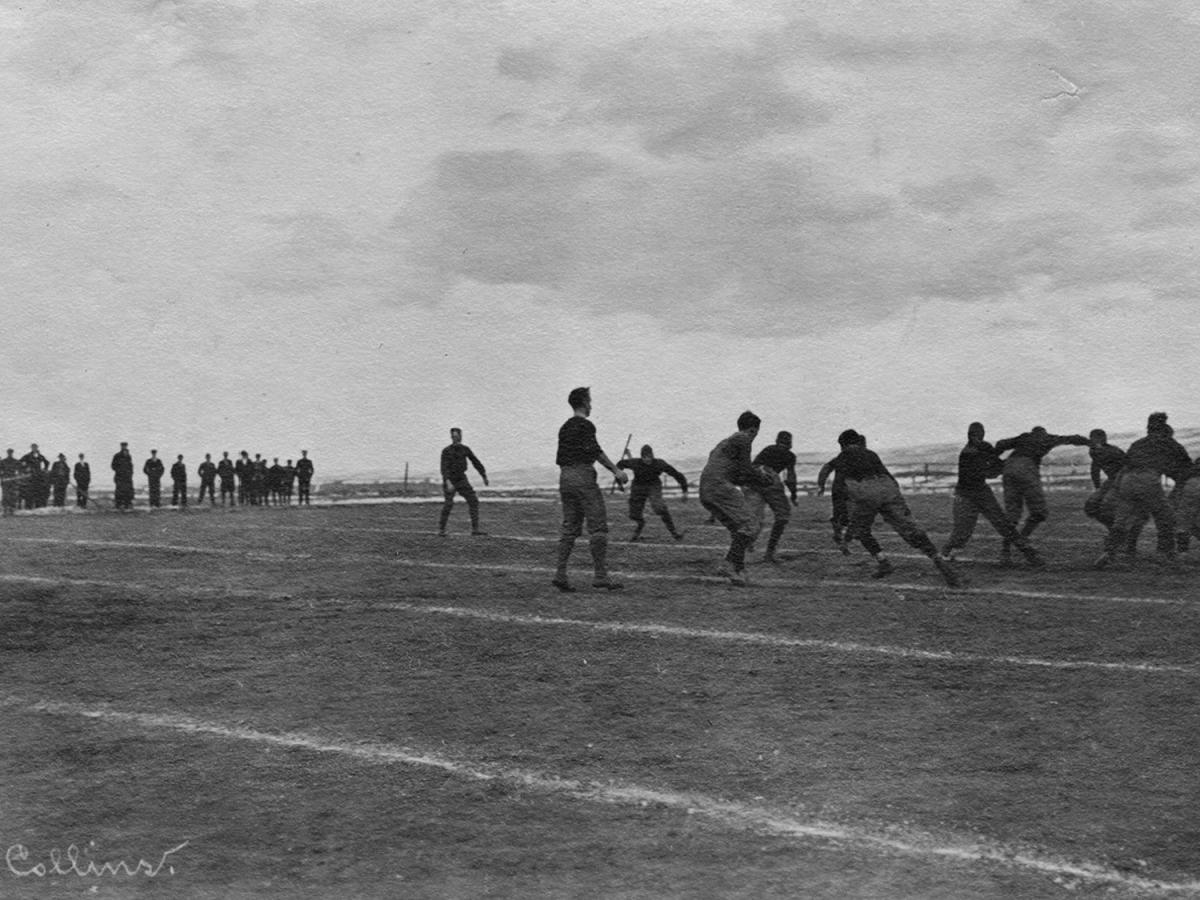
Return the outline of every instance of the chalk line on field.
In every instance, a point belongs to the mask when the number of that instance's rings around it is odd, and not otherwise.
[[[949,651],[924,650],[894,646],[865,644],[861,642],[798,638],[759,632],[700,629],[668,624],[589,620],[498,612],[474,608],[426,605],[395,601],[387,603],[385,608],[425,615],[439,615],[508,624],[547,627],[561,626],[586,628],[595,631],[755,644],[791,649],[824,650],[846,654],[869,654],[943,662],[995,664],[1070,670],[1085,669],[1197,675],[1195,667],[1142,663],[1105,662],[1086,660],[1052,660],[1033,657],[997,656]]]
[[[121,549],[145,549],[195,555],[242,556],[255,559],[276,561],[310,559],[312,554],[285,554],[247,549],[224,548],[142,542],[83,539],[21,537],[8,537],[8,541],[27,543],[60,544],[84,547],[116,548]]]
[[[827,578],[818,578],[815,585],[809,582],[755,578],[752,582],[754,586],[788,589],[803,587],[835,586],[868,589],[946,594],[956,598],[962,596],[1012,596],[1024,599],[1042,599],[1092,602],[1101,601],[1134,604],[1147,604],[1181,606],[1194,605],[1188,601],[1176,598],[1130,597],[1017,590],[1006,588],[950,588],[941,584],[902,583],[880,580],[870,582]],[[391,563],[415,568],[456,569],[534,574],[553,573],[550,567],[522,566],[503,564],[438,562],[400,557],[386,558]],[[634,572],[614,571],[613,574],[640,580],[654,580],[693,583],[697,581],[728,584],[728,579],[719,576],[689,575],[640,571]]]
[[[1178,598],[1117,596],[1101,594],[1081,594],[996,587],[964,587],[951,589],[942,584],[902,583],[891,581],[866,581],[818,577],[816,585],[941,594],[957,597],[977,597],[1006,596],[1032,600],[1058,600],[1076,602],[1111,602],[1127,604],[1186,606],[1195,605],[1192,601]],[[327,561],[310,554],[280,554],[228,548],[216,548],[169,544],[47,538],[13,538],[9,540],[39,543],[158,550],[183,553],[214,554],[268,561],[293,561],[323,563]],[[553,571],[547,567],[476,563],[452,563],[387,556],[376,553],[342,556],[344,560],[355,558],[371,559],[390,564],[416,568],[449,569],[507,572],[519,574],[540,574]],[[707,582],[726,585],[728,579],[704,575],[622,570],[614,573],[639,580],[656,580],[684,583]],[[813,586],[812,582],[755,577],[753,584],[760,587],[787,589]],[[696,549],[714,551],[720,548],[698,545]],[[889,554],[894,557],[906,555]]]
[[[178,714],[142,713],[56,701],[32,701],[11,695],[0,699],[0,706],[50,715],[71,716],[153,730],[163,730],[346,757],[373,764],[393,764],[437,770],[466,780],[499,781],[546,794],[617,806],[660,807],[703,817],[722,826],[793,840],[830,842],[831,850],[846,845],[880,852],[974,864],[986,863],[1048,876],[1120,886],[1139,891],[1161,894],[1200,893],[1200,880],[1169,882],[1132,875],[1099,863],[1073,861],[1010,846],[986,839],[944,840],[928,834],[891,828],[884,832],[832,822],[802,819],[788,811],[696,793],[677,792],[617,780],[587,781],[521,768],[505,767],[392,744],[339,741],[300,732],[269,732],[249,727],[228,725]]]
[[[910,659],[964,663],[995,664],[1068,670],[1087,669],[1149,673],[1197,675],[1195,667],[1161,664],[1108,662],[1089,660],[1055,660],[1007,655],[999,656],[866,644],[862,642],[796,638],[766,633],[703,629],[660,623],[611,622],[539,616],[491,611],[467,607],[448,607],[391,601],[382,608],[431,615],[442,615],[514,624],[538,626],[573,626],[602,631],[746,643],[792,649],[824,650],[846,654],[862,653]],[[225,597],[243,597],[251,599],[305,600],[293,594],[193,586],[164,588],[130,582],[12,574],[0,574],[0,582],[7,582],[107,587],[151,593],[163,590],[178,594],[203,596],[213,594]],[[318,601],[322,606],[341,605],[342,601],[323,599]]]

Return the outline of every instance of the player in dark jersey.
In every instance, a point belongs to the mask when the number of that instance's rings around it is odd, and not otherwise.
[[[928,556],[949,586],[958,587],[961,582],[950,561],[940,556],[929,537],[915,522],[894,478],[876,454],[866,448],[865,439],[855,430],[849,429],[839,434],[838,441],[843,450],[832,462],[834,469],[844,474],[850,501],[850,524],[846,534],[847,540],[859,540],[878,565],[872,577],[883,578],[895,570],[871,531],[875,516],[882,516],[908,544]]]
[[[979,516],[983,515],[1004,539],[1016,545],[1031,566],[1040,567],[1045,563],[1025,537],[1019,533],[1000,505],[986,480],[1002,475],[1003,464],[994,447],[984,439],[985,429],[981,423],[973,421],[968,428],[968,442],[959,453],[958,476],[954,496],[952,534],[942,549],[942,557],[949,559],[970,540]]]
[[[666,462],[653,456],[653,448],[647,444],[642,447],[638,457],[622,459],[617,464],[618,468],[631,470],[633,476],[629,496],[628,516],[636,525],[630,540],[635,542],[641,540],[641,534],[645,526],[644,509],[648,500],[653,512],[659,515],[673,538],[680,541],[684,533],[676,528],[669,510],[663,498],[662,476],[666,475],[675,479],[681,488],[683,501],[687,502],[688,484],[686,477]]]
[[[9,447],[6,457],[0,460],[0,503],[2,507],[4,516],[14,516],[17,509],[20,495],[20,487],[24,478],[24,471],[20,461],[14,456],[15,450]]]
[[[609,577],[607,569],[607,540],[608,526],[604,497],[597,483],[594,465],[597,461],[612,473],[618,484],[625,484],[629,477],[611,461],[597,443],[595,425],[589,421],[592,405],[589,387],[577,387],[567,397],[574,414],[561,427],[558,434],[556,463],[560,468],[560,497],[563,508],[563,518],[558,546],[556,572],[551,583],[561,591],[572,593],[575,589],[568,580],[568,563],[575,541],[581,534],[586,520],[594,571],[593,587],[609,590],[619,590],[623,586]]]
[[[1006,513],[1015,527],[1020,522],[1023,509],[1028,514],[1018,532],[1027,539],[1039,525],[1048,518],[1048,509],[1040,477],[1040,464],[1045,455],[1056,447],[1068,445],[1085,446],[1089,444],[1088,438],[1081,435],[1050,435],[1043,426],[1036,426],[1028,432],[998,441],[995,446],[996,453],[1001,454],[1011,451],[1004,461],[1002,483]],[[1001,564],[1011,564],[1010,541],[1005,540],[1002,547]]]
[[[777,563],[775,553],[790,518],[791,509],[797,502],[796,456],[792,451],[792,436],[790,432],[780,430],[775,443],[763,448],[754,458],[751,464],[770,477],[766,484],[749,484],[744,489],[749,510],[756,522],[756,540],[763,527],[765,507],[769,507],[773,515],[773,523],[765,550],[764,562]],[[790,498],[785,494],[785,486]]]
[[[844,475],[834,470],[833,459],[820,468],[817,478],[818,497],[823,496],[829,476],[833,475],[831,493],[831,522],[834,543],[844,555],[849,553],[849,546],[844,536],[845,530],[849,524],[849,502],[846,490]]]
[[[1119,548],[1127,545],[1128,534],[1135,524],[1147,517],[1153,518],[1157,534],[1157,548],[1160,559],[1169,564],[1175,562],[1177,549],[1175,512],[1163,492],[1162,477],[1166,476],[1181,486],[1188,478],[1193,465],[1188,453],[1173,437],[1173,429],[1167,422],[1167,413],[1152,413],[1148,419],[1146,436],[1134,442],[1127,451],[1125,463],[1116,486],[1116,507],[1114,521],[1105,542],[1104,552],[1095,563],[1096,568],[1103,568],[1112,563]]]
[[[468,461],[479,474],[486,487],[489,483],[485,468],[469,447],[462,443],[462,431],[458,428],[450,428],[451,443],[442,450],[440,464],[443,487],[444,501],[440,516],[438,534],[444,537],[456,494],[461,494],[467,503],[472,535],[483,535],[487,533],[480,529],[478,497],[467,477]]]

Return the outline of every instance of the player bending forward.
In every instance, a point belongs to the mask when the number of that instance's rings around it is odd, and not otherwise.
[[[746,585],[745,556],[757,533],[757,523],[748,506],[741,486],[753,484],[766,484],[767,478],[751,464],[751,446],[760,429],[761,420],[753,412],[745,411],[737,420],[738,431],[718,443],[711,452],[700,477],[699,495],[702,505],[730,532],[731,542],[723,563],[718,570],[718,575],[727,578],[735,585]]]
[[[877,567],[872,577],[881,578],[892,573],[894,569],[871,530],[876,516],[881,516],[911,546],[928,556],[950,588],[961,586],[961,580],[950,561],[941,557],[927,534],[916,524],[895,480],[877,455],[865,447],[865,438],[852,428],[839,434],[838,441],[843,450],[832,462],[834,469],[844,473],[850,505],[849,514],[850,523],[846,533],[847,540],[858,540],[876,561]]]
[[[683,532],[676,528],[669,510],[663,498],[662,475],[667,475],[675,479],[681,488],[683,503],[687,501],[688,483],[686,477],[666,462],[654,457],[652,446],[646,445],[642,446],[639,457],[620,460],[617,464],[618,468],[630,470],[633,474],[629,498],[628,516],[636,525],[630,540],[636,542],[641,540],[641,534],[645,526],[644,510],[647,500],[653,512],[659,515],[672,537],[678,541],[683,537]]]

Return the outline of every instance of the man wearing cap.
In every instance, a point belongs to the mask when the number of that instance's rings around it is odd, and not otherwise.
[[[134,489],[133,482],[134,465],[127,442],[121,442],[120,449],[112,458],[111,467],[114,474],[114,504],[117,509],[132,510],[133,506]]]
[[[148,484],[149,506],[153,508],[161,507],[161,481],[165,471],[164,463],[157,456],[157,450],[152,448],[150,458],[146,460],[143,466],[143,473],[148,477]]]
[[[639,457],[622,459],[617,464],[618,468],[630,470],[633,474],[628,503],[628,516],[635,524],[635,530],[630,540],[634,542],[641,540],[641,533],[645,526],[644,509],[648,500],[653,512],[659,516],[674,539],[679,541],[684,534],[676,528],[668,508],[663,498],[662,475],[667,475],[675,479],[682,491],[683,502],[687,501],[688,483],[686,477],[666,462],[655,457],[651,446],[647,444],[641,448]]]
[[[215,487],[217,472],[217,468],[211,459],[211,454],[206,453],[204,461],[198,466],[198,473],[200,480],[200,488],[197,502],[202,504],[206,491],[211,505],[215,505]]]
[[[295,465],[298,490],[297,497],[297,504],[310,505],[310,491],[311,483],[314,473],[314,464],[308,457],[308,450],[301,450],[301,457]]]
[[[53,492],[53,506],[61,508],[65,507],[66,493],[70,483],[71,469],[64,453],[60,453],[49,471],[49,483]]]
[[[73,469],[73,474],[76,487],[76,498],[77,506],[81,508],[87,507],[91,477],[90,466],[81,452]]]
[[[32,444],[29,452],[22,457],[20,461],[25,471],[26,479],[22,484],[22,492],[25,509],[31,509],[45,507],[48,498],[49,484],[47,476],[50,462],[40,451],[37,444]]]
[[[236,504],[235,468],[228,451],[224,451],[222,459],[217,464],[217,474],[220,484],[220,494],[223,507],[227,504],[232,505]]]
[[[4,516],[11,516],[15,515],[20,495],[20,487],[24,478],[23,469],[19,460],[15,457],[13,448],[8,448],[6,457],[0,460],[0,505]]]
[[[184,463],[184,455],[178,455],[176,460],[173,464],[170,472],[173,484],[172,505],[186,507],[188,503],[187,490],[187,469]]]

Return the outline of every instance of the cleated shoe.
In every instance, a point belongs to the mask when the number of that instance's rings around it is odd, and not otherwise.
[[[622,583],[614,581],[608,578],[597,579],[592,582],[592,587],[599,590],[616,591],[623,590],[624,586]]]
[[[485,531],[476,529],[471,532],[471,536],[486,536],[488,533]]]
[[[871,577],[877,579],[886,577],[894,572],[894,568],[888,559],[879,559],[877,566]]]
[[[946,583],[949,587],[956,588],[962,586],[962,580],[949,561],[939,556],[933,557],[933,562]]]
[[[676,532],[671,535],[675,541],[682,541],[686,533],[686,530],[681,530]]]
[[[1025,554],[1027,564],[1030,568],[1037,569],[1042,569],[1046,567],[1046,562],[1044,558],[1035,551],[1031,550]]]
[[[749,585],[750,583],[745,570],[735,570],[729,574],[728,579],[731,585],[744,587]]]
[[[550,583],[564,593],[572,593],[577,591],[566,579],[560,579],[556,578]]]
[[[1094,561],[1093,566],[1094,569],[1106,569],[1114,560],[1112,553],[1105,551]]]
[[[781,561],[778,559],[773,551],[768,551],[764,556],[762,562],[776,565],[781,565]]]

